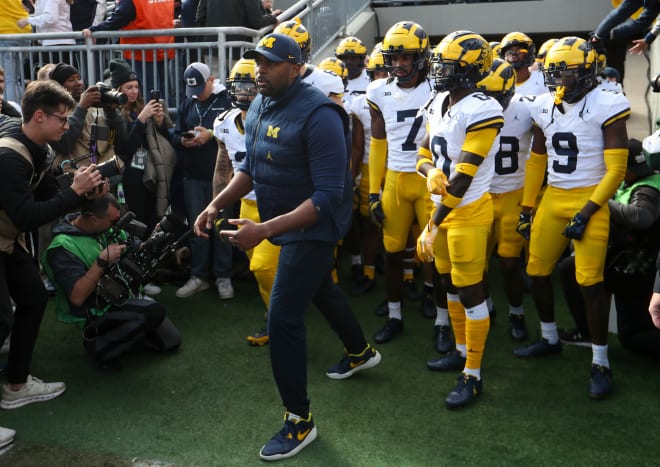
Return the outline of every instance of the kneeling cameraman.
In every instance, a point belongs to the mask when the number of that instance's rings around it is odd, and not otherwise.
[[[180,333],[165,316],[165,306],[150,299],[132,298],[120,305],[109,305],[97,296],[97,287],[106,269],[112,264],[118,262],[126,246],[115,242],[109,235],[110,230],[120,217],[119,203],[114,196],[108,194],[100,198],[83,202],[80,213],[71,213],[53,229],[54,238],[42,257],[42,262],[57,291],[56,308],[58,319],[72,323],[81,323],[84,328],[83,332],[84,346],[99,368],[110,370],[119,368],[118,357],[129,351],[143,349],[166,351],[177,348],[181,341]]]

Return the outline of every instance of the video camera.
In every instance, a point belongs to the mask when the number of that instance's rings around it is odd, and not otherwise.
[[[159,268],[170,260],[185,241],[193,235],[193,229],[187,229],[187,222],[172,213],[168,214],[162,218],[148,238],[144,242],[140,241],[147,229],[145,225],[135,220],[135,214],[129,210],[109,232],[109,237],[112,241],[125,244],[127,247],[118,262],[113,264],[106,269],[98,284],[97,295],[105,304],[120,305],[130,298],[140,295],[140,289],[154,278]]]
[[[96,107],[106,107],[115,104],[119,106],[126,104],[128,101],[128,97],[123,93],[115,90],[109,85],[103,82],[97,82],[95,85],[99,90],[101,94],[101,99],[99,103]]]

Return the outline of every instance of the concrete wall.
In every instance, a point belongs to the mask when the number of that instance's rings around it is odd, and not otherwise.
[[[444,5],[385,7],[375,8],[382,36],[396,21],[411,20],[420,24],[430,36],[443,36],[453,31],[465,29],[474,31],[483,35],[498,34],[503,35],[512,31],[521,31],[527,33],[555,33],[593,30],[604,16],[612,9],[611,2],[606,0],[532,0],[528,1],[497,2],[493,3],[461,3]]]

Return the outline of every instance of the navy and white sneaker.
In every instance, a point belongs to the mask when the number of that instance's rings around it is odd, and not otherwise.
[[[371,368],[379,364],[381,360],[381,354],[377,351],[368,343],[367,346],[360,354],[351,354],[345,353],[344,357],[335,365],[333,367],[329,368],[326,374],[329,378],[339,380],[348,378],[356,372]]]
[[[295,455],[316,439],[317,435],[317,431],[310,412],[306,420],[297,415],[287,411],[284,416],[284,426],[260,451],[260,455],[261,459],[268,461],[278,460],[288,458]]]

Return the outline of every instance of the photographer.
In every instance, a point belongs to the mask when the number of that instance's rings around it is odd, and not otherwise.
[[[62,139],[51,145],[57,154],[55,165],[59,167],[62,161],[81,158],[76,164],[83,166],[92,163],[103,163],[115,157],[115,145],[127,139],[127,133],[125,125],[117,108],[122,101],[122,97],[110,92],[110,87],[103,89],[103,83],[99,83],[89,87],[83,91],[84,86],[79,72],[76,68],[60,61],[50,73],[50,78],[60,84],[70,92],[77,104],[73,112],[69,117],[69,129]],[[65,166],[63,171],[69,171],[70,167]]]
[[[655,329],[647,312],[656,274],[655,259],[660,247],[660,176],[648,167],[641,152],[641,142],[631,139],[629,143],[629,154],[626,175],[614,198],[608,202],[611,218],[611,225],[605,269],[605,282],[607,290],[613,294],[617,312],[617,326],[618,338],[624,348],[660,359],[660,331]],[[588,339],[584,303],[576,286],[574,256],[563,260],[560,266],[560,275],[569,309],[577,324],[579,334],[567,332],[561,333],[562,340],[567,343],[581,343]]]
[[[167,351],[177,348],[181,341],[180,333],[165,316],[165,306],[149,299],[131,298],[121,305],[110,305],[98,295],[104,274],[111,265],[118,262],[126,248],[125,244],[117,243],[110,230],[120,217],[119,203],[114,196],[108,194],[100,198],[84,201],[80,213],[69,214],[53,229],[54,238],[42,258],[42,262],[57,290],[56,310],[59,321],[83,324],[83,344],[99,369],[112,370],[119,367],[118,358],[126,352],[142,348],[158,351]],[[126,240],[126,235],[122,230],[118,238]]]
[[[70,187],[60,191],[56,191],[52,178],[46,176],[48,165],[48,142],[60,139],[68,127],[67,113],[76,105],[71,96],[58,85],[50,81],[39,81],[28,84],[22,101],[23,123],[0,139],[0,250],[0,342],[4,342],[11,330],[11,343],[8,360],[7,384],[3,386],[0,407],[7,409],[17,408],[30,403],[52,399],[60,395],[65,389],[64,383],[45,383],[31,376],[31,359],[48,297],[40,278],[38,268],[26,245],[25,233],[51,221],[80,205],[84,195],[100,187],[101,192],[107,191],[107,186],[94,165],[77,170]],[[10,297],[16,302],[16,309],[13,315]]]
[[[118,146],[118,152],[125,165],[122,181],[125,201],[130,211],[134,212],[138,220],[144,223],[150,228],[154,227],[158,219],[163,216],[169,205],[169,185],[176,160],[176,155],[169,141],[169,130],[174,125],[165,111],[167,107],[160,97],[158,91],[152,91],[152,95],[146,103],[140,92],[140,84],[136,74],[124,60],[112,60],[109,65],[112,87],[127,96],[127,102],[121,106],[121,115],[128,129],[128,138]]]

